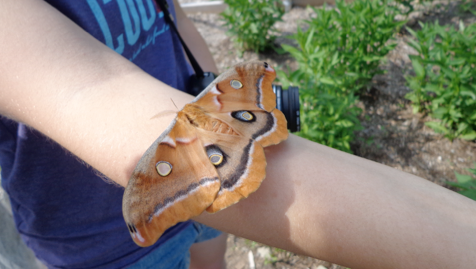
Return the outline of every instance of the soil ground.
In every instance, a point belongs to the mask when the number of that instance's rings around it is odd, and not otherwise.
[[[363,110],[361,118],[364,129],[356,134],[358,139],[352,144],[352,149],[356,155],[420,176],[445,187],[445,181],[455,181],[454,172],[468,174],[466,169],[472,167],[476,160],[476,142],[457,139],[451,142],[435,132],[423,123],[431,119],[425,114],[413,114],[410,104],[404,97],[409,90],[403,77],[412,72],[411,64],[408,55],[416,53],[407,44],[410,35],[403,31],[397,35],[397,48],[389,53],[387,62],[381,65],[387,73],[374,77],[371,87],[363,94],[359,105]],[[229,269],[239,269],[252,268],[250,263],[253,259],[256,268],[320,268],[344,268],[337,265],[305,257],[300,256],[229,235],[226,257]],[[225,34],[226,30],[218,14],[204,14],[198,13],[188,15],[204,37],[218,65],[220,72],[237,63],[250,60],[265,60],[273,66],[296,68],[296,64],[290,56],[270,52],[258,54],[246,51],[241,58],[229,37]],[[451,24],[456,26],[460,19],[466,24],[475,22],[475,16],[459,13],[458,3],[443,3],[438,7],[434,2],[433,6],[422,7],[412,14],[407,26],[418,30],[418,21],[425,22],[439,20],[440,24]],[[276,40],[277,45],[291,43],[285,36],[295,33],[300,21],[312,17],[312,10],[304,8],[295,7],[283,16],[283,21],[277,24],[282,36]],[[178,2],[196,2],[193,0],[182,0]]]

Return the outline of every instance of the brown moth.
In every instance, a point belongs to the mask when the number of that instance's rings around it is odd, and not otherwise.
[[[213,213],[232,205],[247,197],[258,188],[265,177],[266,162],[263,147],[280,143],[288,137],[287,122],[282,112],[276,109],[276,98],[272,88],[272,83],[276,76],[274,69],[264,62],[250,62],[237,65],[221,75],[197,97],[183,108],[165,132],[149,148],[139,162],[126,188],[123,199],[123,215],[132,237],[137,244],[144,247],[154,244],[166,229],[181,221],[185,221],[206,211]]]

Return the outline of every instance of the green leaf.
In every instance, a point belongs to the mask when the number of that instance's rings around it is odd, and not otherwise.
[[[464,191],[460,191],[459,194],[463,195],[471,199],[476,200],[476,190],[462,190]]]
[[[455,175],[458,183],[463,184],[465,184],[471,182],[473,180],[474,180],[470,175],[466,175],[460,174],[456,172],[455,171]]]
[[[476,138],[476,131],[471,131],[471,132],[464,134],[460,136],[462,138],[460,139],[469,140],[475,140]]]
[[[453,60],[448,61],[448,65],[457,66],[461,65],[465,63],[466,63],[466,59],[460,58],[454,58],[456,59],[451,59]]]
[[[439,107],[433,111],[432,116],[438,119],[443,119],[445,114],[448,113],[448,108],[444,107]]]
[[[412,65],[417,77],[423,78],[425,75],[425,71],[423,67],[419,61],[419,60],[415,59],[412,59]]]
[[[470,114],[469,118],[471,121],[475,121],[476,119],[476,111],[474,111],[472,115]]]
[[[446,181],[446,184],[449,186],[461,189],[462,190],[468,190],[468,187],[464,184],[457,183],[448,181]]]
[[[379,61],[383,59],[385,57],[383,57],[379,55],[370,55],[368,56],[363,56],[362,59],[364,61]]]
[[[459,23],[459,28],[460,32],[464,32],[465,28],[465,26],[462,20],[460,20]]]
[[[335,81],[332,79],[328,77],[321,77],[320,79],[320,83],[321,82],[325,84],[331,85],[335,85]]]
[[[426,125],[434,130],[435,132],[440,133],[447,134],[449,132],[447,128],[446,128],[438,122],[426,122],[425,125]]]
[[[461,90],[460,94],[463,96],[464,96],[474,99],[472,100],[476,100],[476,94],[473,92],[469,90]]]

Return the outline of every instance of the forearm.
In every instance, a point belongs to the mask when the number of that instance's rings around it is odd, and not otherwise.
[[[122,185],[126,184],[135,165],[145,150],[167,126],[172,119],[172,115],[150,120],[152,116],[164,110],[176,110],[170,98],[179,106],[191,100],[189,96],[175,90],[152,78],[128,61],[96,40],[43,1],[30,1],[2,0],[0,12],[1,27],[0,32],[0,50],[2,54],[0,61],[0,113],[31,126],[47,135],[109,177]]]
[[[415,176],[290,135],[288,140],[279,145],[265,149],[268,162],[267,176],[258,191],[239,203],[215,215],[203,214],[199,220],[225,231],[274,246],[355,268],[468,268],[476,264],[476,257],[473,252],[476,247],[476,202]]]

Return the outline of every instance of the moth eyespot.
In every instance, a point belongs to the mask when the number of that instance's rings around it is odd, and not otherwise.
[[[236,111],[231,113],[231,116],[234,118],[244,122],[251,122],[255,121],[255,117],[253,113],[249,111]]]
[[[236,89],[239,89],[243,87],[243,85],[240,81],[236,80],[231,80],[230,83],[231,86]]]
[[[223,161],[223,155],[219,154],[213,154],[209,156],[209,158],[212,164],[216,166],[221,164]]]
[[[156,169],[159,175],[163,177],[167,176],[171,173],[172,169],[172,165],[169,163],[165,161],[159,161],[156,165]]]
[[[215,145],[210,145],[205,148],[205,149],[209,159],[211,163],[215,166],[220,167],[226,163],[226,154],[222,152],[220,148]]]
[[[241,114],[241,117],[249,121],[253,119],[253,115],[252,114],[248,112],[245,112]]]

